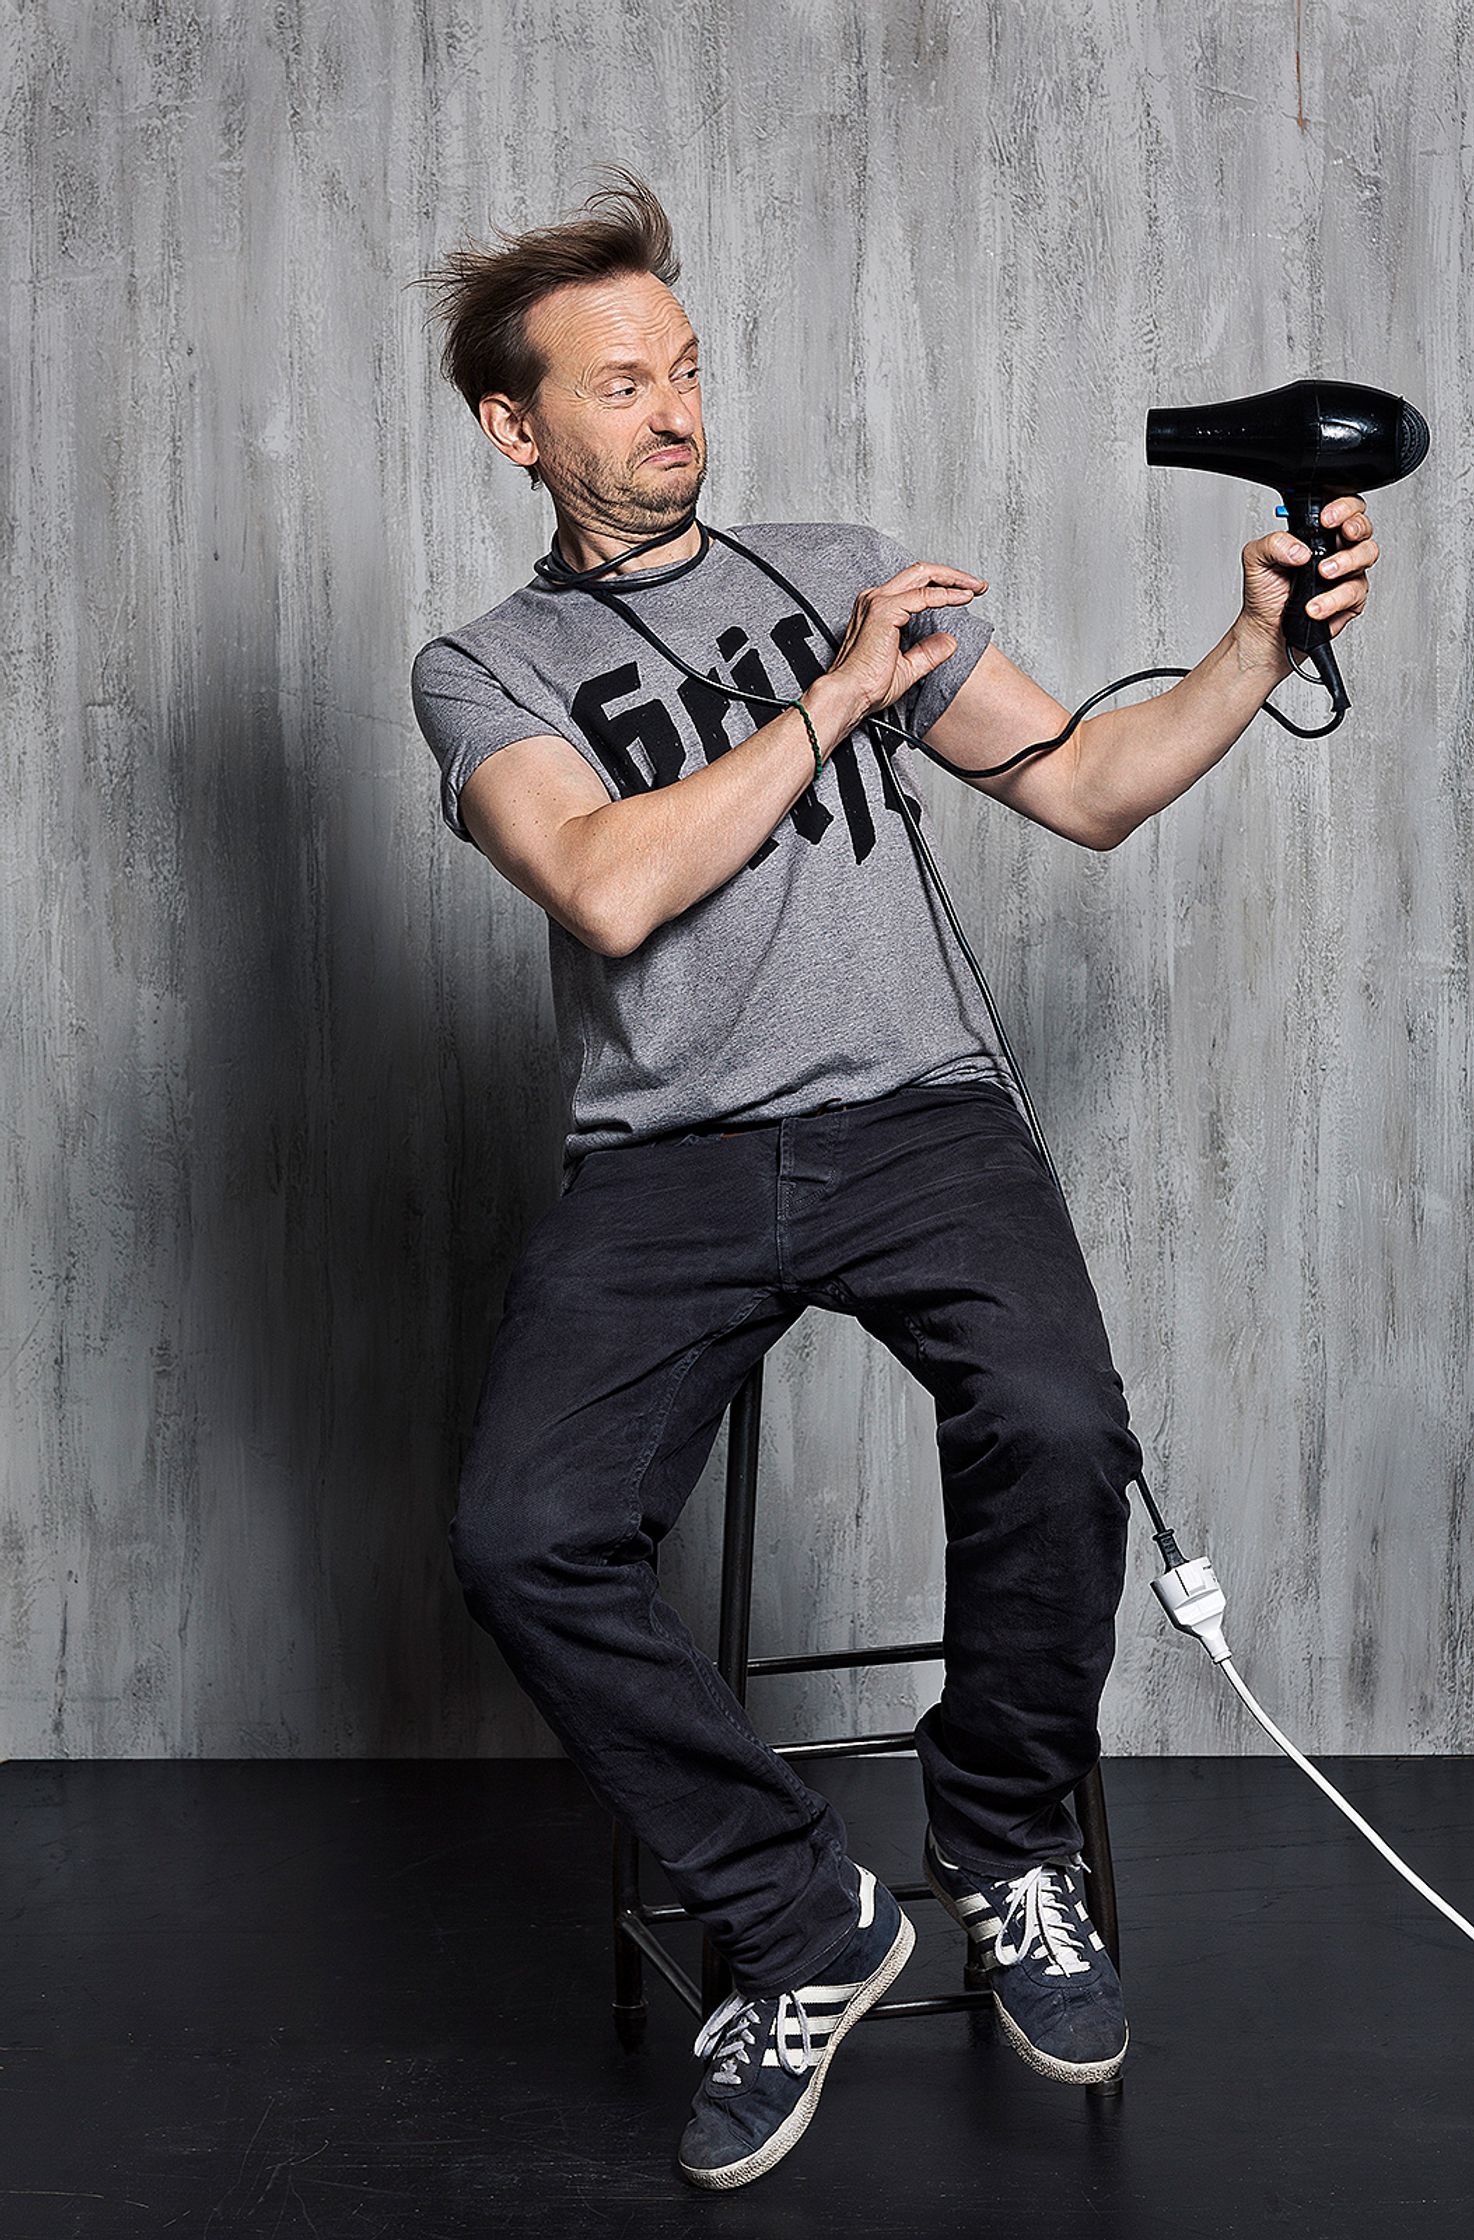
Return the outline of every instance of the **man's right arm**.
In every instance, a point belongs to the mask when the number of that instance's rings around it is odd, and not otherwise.
[[[479,763],[458,794],[461,817],[476,843],[498,870],[586,945],[607,956],[628,955],[657,927],[717,888],[746,863],[815,778],[813,747],[801,713],[789,707],[712,762],[664,786],[611,801],[601,780],[570,742],[553,734],[537,735],[502,748]],[[860,721],[854,696],[843,680],[826,673],[802,693],[824,762]]]

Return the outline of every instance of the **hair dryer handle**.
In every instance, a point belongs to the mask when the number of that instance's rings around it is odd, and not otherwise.
[[[1307,616],[1306,603],[1328,588],[1327,580],[1318,574],[1320,562],[1340,546],[1339,532],[1328,532],[1321,526],[1318,500],[1285,495],[1288,532],[1310,549],[1311,558],[1297,569],[1282,616],[1282,631],[1287,647],[1306,651],[1331,643],[1331,633],[1325,618]]]

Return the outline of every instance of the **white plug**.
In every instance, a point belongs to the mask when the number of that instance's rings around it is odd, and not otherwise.
[[[1261,1707],[1237,1671],[1220,1626],[1227,1600],[1207,1557],[1183,1560],[1171,1530],[1164,1525],[1155,1536],[1163,1558],[1174,1555],[1178,1560],[1150,1583],[1173,1625],[1196,1636],[1270,1738],[1306,1774],[1419,1894],[1473,1941],[1474,1925],[1413,1871],[1292,1742]]]
[[[1152,1580],[1152,1587],[1173,1625],[1198,1637],[1216,1664],[1224,1663],[1232,1656],[1219,1623],[1226,1610],[1226,1599],[1209,1560],[1206,1556],[1180,1562]]]

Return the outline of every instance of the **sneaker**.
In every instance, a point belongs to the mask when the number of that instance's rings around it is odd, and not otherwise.
[[[859,1919],[851,1939],[825,1967],[825,1978],[761,1998],[735,1991],[706,2019],[692,2050],[709,2062],[678,2149],[678,2167],[682,2176],[699,2187],[726,2189],[746,2184],[772,2168],[799,2140],[813,2117],[834,2050],[846,2033],[896,1977],[914,1947],[915,1929],[889,1890],[865,1867],[858,1867]]]
[[[948,1912],[967,1931],[974,1963],[985,1971],[1001,2023],[1013,2047],[1032,2068],[1051,2078],[1082,2085],[1114,2078],[1124,2062],[1129,2036],[1118,1973],[1089,1917],[1084,1900],[1083,1874],[1088,1871],[1080,1855],[1048,1861],[1013,1876],[987,1877],[947,1860],[928,1824],[922,1862],[926,1880]]]

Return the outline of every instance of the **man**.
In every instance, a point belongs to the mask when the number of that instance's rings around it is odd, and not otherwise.
[[[545,911],[568,1124],[561,1193],[535,1225],[512,1274],[464,1459],[450,1549],[467,1601],[602,1802],[655,1852],[681,1900],[726,1953],[736,1987],[695,2040],[706,2063],[677,2159],[692,2184],[729,2189],[770,2169],[807,2127],[837,2044],[904,1965],[914,1934],[891,1893],[850,1856],[840,1815],[765,1744],[657,1586],[650,1559],[698,1480],[726,1405],[756,1361],[813,1304],[855,1315],[934,1395],[947,1536],[944,1692],[915,1729],[928,1814],[924,1871],[987,1967],[1010,2040],[1043,2073],[1077,2083],[1115,2074],[1127,2049],[1120,1985],[1085,1912],[1072,1789],[1095,1762],[1138,1449],[1086,1269],[897,806],[908,754],[862,727],[890,708],[942,766],[1034,821],[1090,849],[1111,849],[1220,760],[1288,669],[1278,622],[1299,547],[1282,531],[1245,547],[1243,611],[1190,675],[1156,699],[1084,720],[1064,746],[998,779],[975,774],[1063,728],[1069,713],[994,646],[971,571],[917,559],[873,527],[839,522],[753,524],[713,536],[694,510],[708,466],[697,337],[672,287],[680,272],[660,203],[627,171],[569,222],[454,256],[439,272],[445,367],[496,448],[550,491],[557,536],[536,580],[417,654],[413,704],[440,767],[444,820]],[[1316,606],[1337,632],[1363,605],[1376,546],[1360,499],[1325,509],[1347,543]]]

